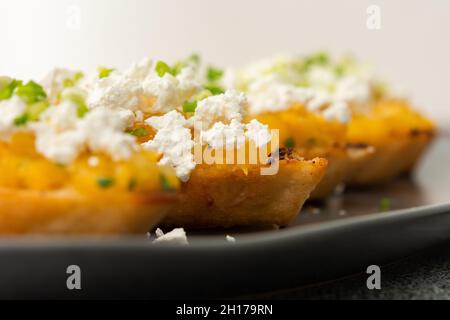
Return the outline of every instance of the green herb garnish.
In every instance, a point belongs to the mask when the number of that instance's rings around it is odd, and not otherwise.
[[[31,104],[27,108],[26,113],[28,116],[29,120],[34,121],[40,120],[39,119],[40,115],[49,107],[49,102],[47,101],[42,101]]]
[[[20,126],[24,125],[28,122],[29,118],[27,113],[22,114],[24,115],[19,116],[14,119],[14,123],[16,126]]]
[[[137,185],[137,183],[136,178],[135,180],[134,178],[130,180],[128,184],[128,190],[130,191],[134,191]]]
[[[284,144],[286,148],[294,148],[295,146],[295,140],[291,137],[290,137],[286,139],[284,143]]]
[[[168,192],[172,192],[176,190],[175,189],[173,186],[171,186],[167,178],[164,174],[161,173],[160,176],[160,182],[162,187],[164,191]]]
[[[170,66],[166,63],[162,61],[158,61],[156,64],[155,69],[156,73],[161,77],[162,77],[167,73],[171,74],[172,72],[172,70]]]
[[[78,82],[80,80],[84,77],[84,74],[81,72],[76,72],[73,76],[72,78],[68,78],[64,79],[63,83],[63,87],[66,88],[74,87]]]
[[[149,132],[144,128],[142,127],[131,130],[129,130],[126,132],[137,137],[141,138],[149,135]]]
[[[222,94],[226,91],[221,87],[216,85],[206,85],[205,88],[206,89],[210,91],[212,95],[217,95]]]
[[[98,70],[98,76],[100,79],[108,77],[114,70],[114,68],[112,68],[98,67],[97,72]]]
[[[64,90],[61,95],[61,99],[63,100],[67,100],[73,103],[77,106],[77,113],[78,117],[82,118],[89,110],[89,109],[85,101],[85,96],[80,92],[75,89],[67,89],[69,90]]]
[[[16,87],[14,93],[22,99],[25,103],[29,104],[45,100],[47,96],[42,86],[37,83],[33,81],[29,81],[27,84],[23,85],[23,84]]]
[[[323,52],[318,52],[316,53],[306,57],[304,61],[304,68],[307,70],[311,68],[312,66],[317,65],[325,65],[329,63],[330,59],[327,53]]]
[[[113,184],[114,186],[114,179],[107,177],[100,177],[97,181],[98,186],[105,189],[111,187]]]
[[[197,106],[197,101],[185,101],[183,105],[183,112],[189,113],[195,112],[195,110]]]
[[[385,197],[380,200],[379,207],[381,211],[389,211],[391,208],[391,200],[389,198]]]
[[[8,78],[9,77],[1,77],[0,80],[0,100],[4,100],[9,99],[12,95],[14,91],[18,86],[22,85],[22,81]]]
[[[221,79],[224,73],[222,70],[217,69],[213,67],[209,67],[207,70],[207,80],[210,82],[215,82]]]

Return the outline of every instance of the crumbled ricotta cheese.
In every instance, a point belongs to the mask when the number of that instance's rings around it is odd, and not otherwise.
[[[351,116],[351,113],[349,108],[346,102],[341,101],[337,101],[337,102],[332,103],[328,108],[323,111],[323,116],[328,120],[336,120],[342,123],[346,123],[350,120]]]
[[[154,102],[150,110],[155,113],[165,113],[174,110],[180,110],[184,102],[189,100],[190,98],[201,90],[201,86],[197,79],[194,69],[189,66],[182,69],[178,75],[174,76],[170,73],[166,73],[161,77],[154,72],[148,77],[147,77],[143,83],[143,90],[146,95],[154,98]]]
[[[194,144],[192,137],[191,130],[185,126],[187,126],[187,122],[183,115],[177,111],[174,110],[162,116],[157,116],[151,117],[144,122],[153,127],[157,132],[153,140],[150,140],[142,144],[143,148],[161,153],[163,155],[159,163],[161,165],[168,165],[174,168],[178,177],[184,182],[188,180],[191,172],[195,167],[196,165],[192,151]]]
[[[249,140],[254,142],[257,147],[261,147],[267,144],[271,141],[271,133],[270,133],[268,125],[261,124],[258,120],[254,119],[253,119],[249,122],[251,123],[246,124],[246,136]]]
[[[112,159],[116,161],[129,158],[137,148],[135,137],[124,132],[130,121],[119,112],[112,112],[111,110],[104,108],[97,108],[86,114],[86,116],[78,123],[78,130],[81,130],[86,136],[87,144],[90,150],[94,152],[104,152],[111,156]]]
[[[226,235],[226,238],[227,242],[231,243],[235,243],[236,241],[237,240],[233,237],[229,235]]]
[[[211,129],[201,132],[201,139],[202,143],[206,143],[210,147],[214,149],[222,148],[225,146],[226,150],[242,147],[245,143],[246,138],[250,141],[254,142],[257,147],[262,147],[271,141],[271,135],[269,131],[268,125],[264,125],[255,119],[251,120],[251,122],[245,125],[234,119],[227,125],[220,122],[215,123]]]
[[[217,122],[221,122],[224,124],[228,124],[233,120],[242,121],[247,107],[247,98],[243,93],[239,93],[233,90],[228,90],[223,94],[211,96],[198,102],[194,115],[190,120],[195,129],[208,130]]]
[[[0,101],[0,139],[4,140],[9,138],[12,132],[14,132],[17,128],[14,123],[15,119],[23,114],[26,108],[26,104],[17,96],[13,95],[10,99]]]
[[[62,164],[68,164],[75,160],[80,153],[86,150],[108,154],[114,160],[122,160],[130,157],[137,147],[135,137],[124,132],[128,124],[127,119],[117,111],[105,108],[97,108],[87,113],[84,118],[78,118],[77,113],[77,106],[68,101],[56,106],[52,106],[46,110],[42,116],[42,121],[29,124],[36,134],[36,148],[38,152],[53,161]]]
[[[145,101],[143,99],[143,93],[144,95],[142,84],[145,78],[150,72],[153,65],[152,61],[149,59],[143,59],[141,62],[134,64],[124,72],[114,71],[108,76],[103,78],[98,78],[91,84],[92,90],[90,90],[89,96],[87,101],[90,108],[103,107],[114,109],[119,108],[129,109],[135,111],[141,108],[145,109],[146,105]]]
[[[306,103],[306,107],[311,111],[316,111],[320,109],[326,105],[332,102],[332,96],[326,91],[322,89],[314,89],[313,92],[312,98]]]
[[[309,71],[306,76],[307,76],[307,80],[310,86],[317,88],[325,88],[329,89],[333,88],[337,80],[336,73],[330,67],[320,66],[313,66]]]
[[[76,72],[74,71],[62,68],[55,68],[44,77],[40,82],[44,89],[50,101],[55,102],[59,99],[57,98],[64,88],[64,83],[66,79],[71,79],[75,76]]]
[[[93,88],[88,97],[87,102],[90,108],[104,107],[113,109],[118,108],[124,108],[132,110],[136,110],[139,108],[141,101],[141,96],[143,93],[142,86],[140,81],[126,76],[116,72],[113,72],[107,77],[99,79],[94,83]]]
[[[206,144],[210,147],[214,149],[219,149],[225,147],[226,150],[229,150],[242,147],[245,143],[245,139],[244,130],[245,126],[235,119],[233,119],[229,125],[224,124],[221,122],[217,122],[208,130],[200,132],[201,141]]]
[[[266,111],[278,111],[287,109],[295,103],[306,103],[312,96],[312,90],[295,86],[284,82],[276,75],[268,75],[270,76],[265,76],[251,83],[248,89],[248,94],[247,92],[250,108],[250,114],[257,114]]]
[[[346,76],[337,81],[334,94],[334,99],[339,100],[360,103],[364,103],[370,99],[371,91],[369,82],[361,79],[355,76]]]
[[[100,162],[98,157],[96,156],[90,156],[88,159],[88,165],[91,167],[95,167],[99,165],[99,161]]]
[[[156,233],[156,239],[152,242],[155,243],[165,243],[172,244],[187,245],[189,244],[187,238],[185,230],[182,228],[177,228],[165,234],[164,234],[162,230],[158,228],[155,233]]]

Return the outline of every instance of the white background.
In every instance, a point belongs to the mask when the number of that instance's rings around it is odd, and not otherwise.
[[[391,0],[387,1],[351,0],[16,0],[0,0],[0,73],[22,78],[38,78],[54,66],[62,66],[87,70],[95,68],[99,65],[123,67],[135,60],[148,55],[172,61],[196,51],[209,61],[221,66],[241,64],[253,59],[284,52],[294,52],[303,53],[320,49],[330,50],[334,54],[353,52],[356,56],[377,66],[380,73],[411,97],[417,106],[444,124],[450,124],[450,87],[449,83],[450,65],[450,0]],[[381,30],[370,30],[366,27],[367,7],[374,4],[381,8]]]

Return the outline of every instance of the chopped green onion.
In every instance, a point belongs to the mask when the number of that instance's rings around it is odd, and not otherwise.
[[[304,68],[307,70],[311,67],[315,65],[325,65],[329,63],[330,59],[327,53],[323,52],[318,52],[316,53],[306,57],[304,61]]]
[[[131,130],[128,130],[127,133],[128,133],[135,136],[141,138],[139,137],[144,137],[149,135],[149,132],[144,128],[142,127]]]
[[[196,65],[200,64],[200,59],[201,61],[200,55],[196,53],[194,53],[190,55],[186,60],[189,64],[189,62]]]
[[[42,101],[31,104],[27,107],[27,111],[26,112],[28,116],[29,120],[33,121],[37,121],[42,113],[49,107],[49,102],[47,101]]]
[[[200,101],[205,99],[211,96],[213,94],[208,90],[202,90],[201,92],[196,95],[192,98],[193,100]]]
[[[381,211],[389,211],[391,208],[391,202],[389,198],[385,197],[380,200],[379,207]]]
[[[136,179],[133,178],[129,181],[128,186],[128,190],[130,191],[134,191],[137,185],[137,183]]]
[[[85,97],[82,92],[78,91],[75,89],[67,89],[62,92],[61,97],[62,100],[66,100],[70,101],[76,105],[77,107],[77,113],[78,117],[82,118],[89,110],[89,109],[85,101]]]
[[[97,72],[98,70],[98,76],[100,79],[108,77],[114,70],[114,68],[112,68],[98,67]]]
[[[64,79],[63,83],[63,87],[66,88],[74,87],[77,83],[78,81],[84,77],[84,74],[82,72],[78,72],[74,74],[72,78],[68,78]]]
[[[15,91],[14,91],[16,95],[20,97],[25,103],[29,104],[45,100],[47,96],[42,86],[37,83],[33,81],[29,81],[27,84],[23,85],[23,84],[16,87]]]
[[[167,73],[171,73],[172,71],[169,65],[162,61],[159,61],[156,63],[155,70],[160,77],[162,77]]]
[[[16,126],[20,126],[24,125],[28,122],[29,118],[27,113],[22,114],[24,115],[19,116],[14,119],[14,123]]]
[[[222,87],[214,85],[206,85],[205,88],[206,89],[210,91],[212,95],[216,95],[223,94],[225,91]]]
[[[295,140],[291,137],[290,137],[286,139],[284,145],[285,143],[285,147],[288,148],[294,148],[295,146]]]
[[[160,176],[160,182],[162,187],[164,191],[169,192],[175,191],[175,188],[172,186],[170,184],[167,178],[164,174],[161,173]]]
[[[107,177],[100,177],[97,181],[98,186],[105,189],[111,187],[114,183],[114,179]]]
[[[207,71],[207,80],[210,82],[215,82],[221,79],[224,73],[222,70],[217,69],[213,67],[209,67]]]
[[[183,112],[195,112],[195,110],[197,106],[197,101],[185,101],[183,105]]]
[[[12,95],[14,91],[18,86],[22,85],[22,81],[8,78],[9,77],[1,77],[0,80],[0,100],[4,100],[9,99]]]

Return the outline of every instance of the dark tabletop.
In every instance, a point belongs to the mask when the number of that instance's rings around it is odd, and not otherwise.
[[[366,282],[368,275],[364,272],[333,281],[282,291],[272,293],[253,296],[250,298],[265,299],[304,299],[308,300],[327,299],[439,299],[450,299],[450,243],[429,249],[411,256],[404,258],[387,265],[381,266],[381,290],[369,290],[366,286]]]

